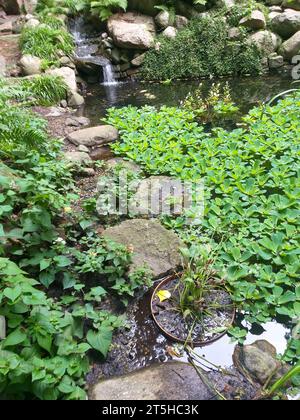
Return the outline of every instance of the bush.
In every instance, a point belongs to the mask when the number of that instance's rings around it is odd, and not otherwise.
[[[53,105],[58,103],[62,100],[66,98],[68,88],[62,78],[58,76],[46,75],[41,75],[43,76],[38,76],[31,79],[23,80],[21,83],[21,87],[32,97],[33,97],[32,101],[36,104],[44,106],[48,106]]]
[[[184,29],[179,31],[175,39],[170,40],[163,37],[158,38],[161,45],[159,50],[153,49],[147,52],[141,74],[144,79],[149,80],[164,80],[178,78],[195,78],[213,75],[216,76],[250,74],[257,74],[261,71],[260,58],[260,53],[255,45],[251,45],[246,42],[246,33],[241,33],[240,39],[233,41],[228,39],[228,25],[221,19],[214,19],[209,17],[191,21],[189,25]]]
[[[58,53],[61,52],[66,55],[72,54],[74,50],[74,42],[71,34],[64,30],[56,29],[46,25],[41,25],[34,28],[26,28],[22,31],[20,43],[23,54],[29,54],[40,58],[46,61],[47,63],[56,62],[59,57]]]

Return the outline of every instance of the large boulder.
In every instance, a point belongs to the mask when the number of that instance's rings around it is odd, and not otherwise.
[[[264,30],[266,31],[260,31],[256,32],[249,37],[250,42],[255,44],[263,55],[264,56],[268,56],[274,52],[278,49],[281,43],[281,40],[279,36],[274,33],[270,32],[272,31]]]
[[[285,39],[288,39],[298,31],[300,30],[300,11],[290,9],[286,9],[284,12],[274,17],[271,22],[271,26],[274,32],[278,34]]]
[[[162,226],[160,222],[154,219],[149,220],[141,219],[134,219],[125,221],[115,227],[110,227],[104,231],[103,235],[132,249],[133,252],[132,259],[131,271],[145,266],[149,268],[152,274],[153,278],[158,278],[162,277],[170,272],[174,272],[181,264],[181,257],[180,250],[183,246],[183,244],[177,235],[172,231],[168,230]]]
[[[90,400],[103,400],[107,401],[118,400],[205,400],[213,399],[214,395],[209,389],[201,380],[195,369],[190,365],[186,363],[174,362],[170,362],[165,364],[157,364],[150,367],[139,370],[130,374],[110,379],[102,380],[91,389],[90,396]]]
[[[48,71],[45,73],[55,76],[61,77],[65,83],[70,93],[77,92],[77,88],[76,75],[74,70],[68,67],[63,67],[59,68],[46,70]]]
[[[108,21],[108,30],[116,45],[123,48],[146,50],[153,46],[155,33],[155,23],[153,18],[151,17],[135,13],[118,13],[110,17]]]
[[[240,25],[249,28],[253,30],[265,29],[266,25],[266,20],[264,15],[261,11],[257,10],[255,10],[248,16],[247,16],[240,21]]]
[[[280,54],[287,60],[289,60],[300,53],[300,31],[299,31],[295,34],[289,39],[283,43],[279,51]]]
[[[283,6],[286,7],[293,9],[298,10],[300,11],[300,0],[284,0],[283,2]]]
[[[112,126],[108,125],[104,125],[98,126],[79,130],[73,132],[68,135],[68,140],[76,145],[83,145],[88,147],[101,146],[106,145],[115,141],[118,139],[118,130]]]
[[[42,61],[40,58],[33,56],[29,55],[25,55],[21,58],[20,63],[20,65],[22,69],[22,73],[26,76],[41,74],[42,72]]]

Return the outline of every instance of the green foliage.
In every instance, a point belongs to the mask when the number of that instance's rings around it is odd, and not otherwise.
[[[62,100],[66,98],[67,94],[67,87],[64,81],[61,77],[57,76],[49,75],[41,75],[27,80],[23,80],[20,85],[23,90],[33,97],[33,103],[44,106],[50,106],[58,103]]]
[[[72,35],[65,30],[61,29],[56,29],[46,25],[41,25],[36,27],[23,29],[21,36],[20,43],[23,54],[27,54],[35,56],[44,60],[48,63],[56,63],[59,57],[59,52],[61,52],[65,55],[71,55],[74,51],[74,44]]]
[[[242,32],[239,40],[228,40],[228,26],[222,19],[207,17],[191,21],[187,27],[179,31],[175,39],[167,39],[162,36],[159,39],[160,47],[151,50],[146,53],[145,60],[142,68],[141,75],[147,80],[162,80],[178,78],[194,78],[213,75],[215,76],[228,75],[251,74],[258,74],[260,70],[260,54],[256,46],[246,42],[246,35]]]
[[[81,12],[85,10],[87,6],[88,0],[39,0],[37,7],[37,11],[41,17],[53,16],[62,14],[71,15],[76,15]]]
[[[49,75],[39,75],[29,79],[23,78],[11,84],[6,83],[5,79],[0,80],[0,101],[4,102],[8,101],[25,105],[35,105],[50,106],[59,103],[61,100],[66,98],[67,92],[67,87],[63,79],[57,76]]]
[[[4,106],[0,106],[0,158],[8,158],[14,155],[16,151],[23,153],[23,157],[28,152],[33,150],[40,151],[45,150],[48,137],[45,131],[46,122],[29,112],[12,105],[6,105]]]
[[[92,348],[96,349],[105,357],[111,342],[113,327],[120,325],[120,320],[105,313],[92,311],[89,304],[79,306],[75,304],[67,309],[46,296],[38,287],[38,282],[30,278],[7,258],[0,258],[0,273],[1,277],[0,294],[0,314],[6,318],[8,331],[5,339],[0,342],[0,394],[8,398],[24,399],[33,397],[46,400],[69,399],[87,399],[83,388],[84,378],[89,369],[89,363],[85,353]],[[84,326],[87,320],[93,323],[94,328],[88,330],[86,340],[84,336]]]
[[[278,316],[284,316],[287,321],[299,318],[300,291],[299,276],[300,272],[299,255],[299,205],[300,199],[299,166],[300,146],[298,133],[300,129],[299,113],[300,105],[300,95],[298,93],[281,101],[277,105],[253,109],[245,119],[248,129],[237,129],[230,132],[218,128],[209,133],[193,122],[194,115],[181,109],[163,107],[158,111],[150,107],[139,109],[131,107],[119,110],[115,109],[110,110],[107,122],[120,129],[122,142],[113,146],[114,151],[140,163],[149,174],[168,174],[186,180],[196,182],[202,180],[205,186],[205,212],[203,220],[186,223],[181,218],[177,231],[189,242],[197,238],[208,241],[213,249],[218,248],[215,267],[218,272],[226,272],[227,283],[230,287],[235,301],[242,306],[247,322],[262,324]],[[285,357],[289,361],[299,358],[300,353],[293,340]]]
[[[90,4],[90,8],[93,14],[98,15],[102,21],[106,20],[111,16],[114,11],[118,9],[123,9],[121,10],[126,11],[128,5],[128,1],[126,0],[100,0],[92,1],[94,0],[89,0]]]
[[[269,12],[269,11],[268,7],[260,2],[253,0],[242,0],[227,11],[227,18],[228,22],[231,27],[235,27],[239,25],[240,20],[244,18],[245,17],[250,16],[253,11],[255,10],[259,10],[264,13],[265,17],[268,18]]]
[[[239,110],[235,105],[232,100],[228,84],[222,89],[219,83],[213,85],[206,96],[201,83],[199,88],[188,94],[182,104],[183,108],[189,112],[193,112],[198,122],[204,123],[209,122],[215,125],[219,125],[229,119],[236,117]]]

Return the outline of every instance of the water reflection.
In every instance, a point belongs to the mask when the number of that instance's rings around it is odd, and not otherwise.
[[[262,333],[260,330],[249,332],[246,339],[245,344],[251,344],[258,340],[268,340],[276,349],[278,354],[283,354],[286,349],[287,339],[290,333],[289,329],[283,325],[273,321],[262,325],[264,331]],[[232,343],[229,336],[225,336],[209,346],[195,349],[195,353],[203,357],[208,361],[218,366],[224,367],[228,367],[232,365],[232,356],[236,343]],[[184,361],[188,361],[186,354],[181,358],[175,358],[175,360]]]
[[[93,124],[97,124],[101,118],[105,115],[108,108],[113,106],[120,107],[131,105],[139,107],[145,105],[162,106],[160,105],[174,106],[178,106],[188,93],[196,89],[199,85],[200,81],[182,81],[178,82],[174,82],[170,85],[135,82],[122,83],[110,86],[96,85],[91,85],[89,88],[85,106],[83,111],[84,115],[90,118]],[[223,85],[228,82],[231,89],[233,99],[240,108],[243,113],[248,112],[250,108],[262,102],[267,101],[279,93],[291,87],[292,79],[275,76],[264,77],[236,79],[222,79],[218,81]],[[201,82],[207,92],[215,81],[205,80]]]

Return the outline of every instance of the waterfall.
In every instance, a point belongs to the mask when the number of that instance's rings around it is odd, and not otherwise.
[[[115,78],[112,65],[109,61],[106,65],[103,65],[103,76],[104,78],[103,85],[107,86],[114,85],[118,84],[118,82]]]
[[[114,73],[112,64],[106,57],[100,56],[95,55],[98,48],[96,44],[90,41],[94,40],[87,35],[86,30],[84,19],[81,17],[74,19],[71,29],[72,34],[77,47],[76,50],[76,54],[77,58],[86,62],[92,63],[102,68],[101,77],[103,74],[103,86],[111,86],[119,84]]]

